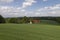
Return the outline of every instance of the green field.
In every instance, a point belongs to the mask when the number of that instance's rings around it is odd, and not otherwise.
[[[0,24],[0,40],[60,40],[60,26],[56,25],[52,25],[42,24]]]

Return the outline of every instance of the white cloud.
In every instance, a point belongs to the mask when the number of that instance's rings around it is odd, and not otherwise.
[[[37,11],[40,11],[45,10],[43,11],[48,10],[56,10],[60,9],[60,4],[58,4],[56,5],[47,7],[41,8]]]
[[[49,0],[43,0],[44,2]]]
[[[55,4],[57,5],[47,7],[41,8],[37,10],[37,13],[39,13],[45,15],[46,14],[48,16],[60,16],[60,4]],[[43,14],[43,13],[44,13],[45,14]]]
[[[34,0],[25,0],[22,5],[22,7],[17,7],[5,6],[0,6],[0,14],[4,16],[5,17],[14,17],[18,16],[16,17],[21,16],[26,16],[27,15],[28,17],[29,14],[33,16],[32,13],[28,12],[23,8],[25,8],[34,4],[35,3],[37,2]],[[15,0],[0,0],[0,2],[5,3],[10,3],[14,1]]]
[[[32,5],[33,3],[37,3],[36,2],[35,0],[25,0],[25,2],[23,2],[22,8],[25,8]]]
[[[13,0],[0,0],[0,2],[2,2],[9,3],[15,1]]]
[[[35,11],[28,11],[24,9],[20,8],[22,7],[17,7],[5,6],[0,6],[0,14],[4,16],[5,17],[14,17],[27,16],[60,16],[60,4],[58,4],[56,5],[47,7],[41,8]]]
[[[4,16],[5,17],[14,17],[18,16],[16,17],[20,16],[24,16],[25,14],[24,15],[25,10],[20,8],[21,7],[16,7],[4,6],[0,6],[0,14]]]

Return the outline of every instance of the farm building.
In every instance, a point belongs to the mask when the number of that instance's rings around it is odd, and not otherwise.
[[[40,23],[40,20],[32,20],[33,23]]]

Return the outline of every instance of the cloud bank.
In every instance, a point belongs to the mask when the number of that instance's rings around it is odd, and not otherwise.
[[[22,4],[22,6],[20,7],[7,6],[0,6],[0,14],[4,16],[5,17],[15,17],[28,16],[60,16],[60,4],[58,4],[51,6],[47,6],[37,9],[34,11],[29,11],[24,8],[26,8],[33,5],[35,3],[37,3],[37,1],[33,0],[25,0]],[[0,2],[5,2],[9,3],[15,1],[13,0],[0,0]],[[46,1],[48,0],[43,0]]]
[[[15,1],[13,0],[0,0],[0,2],[5,3],[9,3]]]

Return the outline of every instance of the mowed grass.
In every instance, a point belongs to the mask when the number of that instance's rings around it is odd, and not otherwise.
[[[40,24],[0,24],[0,40],[60,40],[60,26],[54,25]]]

